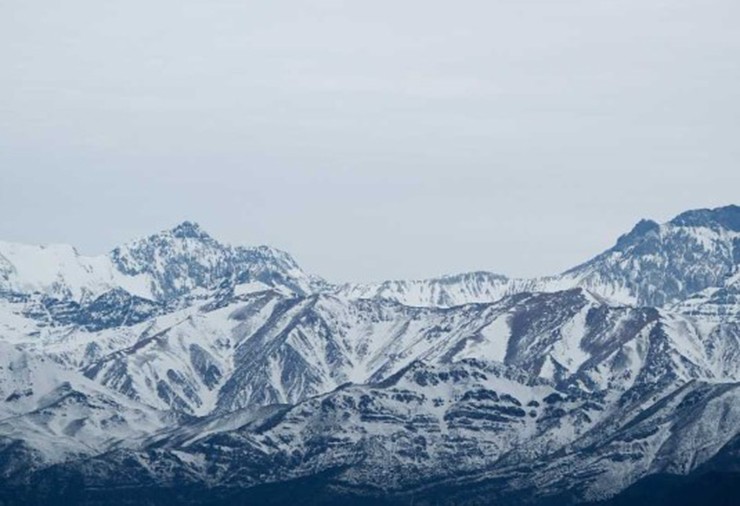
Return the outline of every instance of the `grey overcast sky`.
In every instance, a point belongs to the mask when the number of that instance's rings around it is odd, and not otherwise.
[[[740,0],[376,0],[372,1],[126,0],[1,0],[0,17],[0,238],[11,241],[74,243],[83,254],[103,253],[120,242],[170,227],[187,218],[198,222],[215,237],[231,243],[268,244],[290,251],[305,268],[334,281],[424,277],[479,268],[523,277],[558,272],[608,248],[642,216],[664,221],[684,209],[740,203]]]

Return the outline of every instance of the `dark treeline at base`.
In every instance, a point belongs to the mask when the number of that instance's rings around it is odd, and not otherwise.
[[[460,505],[479,506],[569,506],[575,503],[569,497],[553,497],[543,500],[532,500],[530,494],[498,496],[487,487],[477,491],[475,487],[463,490],[439,488],[411,496],[387,496],[367,495],[357,491],[344,491],[330,484],[332,475],[326,474],[293,481],[261,485],[244,490],[177,487],[173,488],[86,489],[80,479],[73,476],[58,476],[54,479],[22,488],[0,488],[0,506],[258,506],[324,506],[346,504],[357,506],[448,506]],[[719,506],[737,506],[740,495],[740,473],[723,473],[714,472],[695,476],[656,475],[645,478],[610,500],[583,506]]]

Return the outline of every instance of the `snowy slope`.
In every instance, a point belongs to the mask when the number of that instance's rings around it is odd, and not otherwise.
[[[123,448],[105,456],[71,463],[67,472],[80,474],[96,489],[120,490],[129,486],[132,480],[158,482],[164,491],[187,487],[196,502],[207,497],[216,504],[234,503],[233,490],[246,490],[263,483],[285,483],[293,501],[305,494],[321,494],[323,504],[372,498],[382,504],[393,499],[401,504],[443,498],[456,504],[474,504],[495,499],[496,504],[539,504],[538,500],[554,500],[557,505],[608,498],[642,477],[656,472],[689,473],[708,461],[739,434],[740,418],[739,385],[691,382],[667,391],[658,389],[636,395],[634,390],[626,391],[617,402],[610,402],[602,395],[573,388],[561,390],[548,381],[533,379],[523,371],[480,361],[468,360],[435,368],[416,362],[384,382],[371,385],[350,385],[292,406],[277,406],[270,410],[231,414],[192,426],[188,424],[141,450]],[[102,494],[102,504],[115,504],[113,496]],[[271,497],[279,504],[290,504],[290,496],[281,500]],[[302,489],[298,479],[312,479]]]
[[[443,308],[406,306],[387,300],[349,300],[326,294],[298,297],[269,290],[232,297],[227,302],[215,295],[218,305],[211,300],[163,314],[137,324],[97,330],[74,324],[38,328],[20,326],[13,341],[27,349],[42,354],[98,383],[157,409],[170,409],[187,414],[206,415],[277,403],[293,403],[330,391],[346,383],[380,381],[419,359],[431,364],[447,364],[466,359],[483,359],[513,366],[560,385],[575,384],[590,391],[627,390],[641,377],[668,383],[696,379],[717,381],[738,379],[739,325],[731,322],[713,323],[686,314],[653,309],[611,305],[582,289],[551,293],[524,293],[506,297],[497,302]]]
[[[122,288],[127,291],[146,298],[152,298],[150,282],[145,276],[128,276],[118,271],[107,256],[88,257],[80,255],[73,247],[66,245],[37,246],[0,242],[0,291],[19,293],[31,293],[38,292],[54,297],[82,300],[93,294],[99,294],[114,288]]]
[[[27,351],[15,346],[0,342],[0,441],[19,440],[37,455],[35,465],[42,465],[102,453],[113,447],[135,446],[137,440],[185,419],[181,415],[157,410],[134,401],[85,378],[76,371],[61,366],[48,356]]]

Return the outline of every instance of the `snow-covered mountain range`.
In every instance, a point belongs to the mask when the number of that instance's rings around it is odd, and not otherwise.
[[[602,254],[562,274],[536,279],[513,279],[494,273],[476,272],[425,280],[335,285],[302,270],[289,254],[272,248],[224,245],[190,222],[115,249],[107,255],[86,258],[68,246],[31,246],[0,242],[0,503],[9,504],[264,504],[332,504],[341,500],[369,504],[570,504],[619,499],[662,476],[681,476],[680,487],[715,472],[740,471],[740,206],[689,211],[664,224],[643,220]]]

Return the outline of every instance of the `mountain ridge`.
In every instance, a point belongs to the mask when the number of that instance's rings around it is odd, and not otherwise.
[[[724,279],[736,274],[740,256],[740,207],[732,205],[718,208],[687,211],[661,225],[651,220],[641,220],[627,233],[618,238],[614,246],[586,261],[559,274],[537,278],[514,278],[486,271],[474,271],[416,280],[390,280],[377,283],[329,283],[320,277],[306,273],[288,253],[266,246],[247,247],[226,245],[216,240],[193,221],[185,221],[168,230],[114,248],[108,255],[92,257],[80,256],[72,246],[61,245],[38,247],[0,242],[0,289],[23,292],[37,291],[53,296],[81,300],[115,288],[122,288],[134,295],[159,301],[180,297],[197,289],[213,289],[227,281],[235,285],[255,282],[301,294],[329,291],[350,298],[391,298],[410,305],[435,305],[448,307],[465,303],[491,301],[519,291],[552,291],[581,286],[620,303],[664,306],[711,287],[721,287]],[[75,272],[67,276],[60,272],[36,283],[13,282],[12,274],[18,270],[8,257],[18,259],[18,248],[27,254],[34,248],[44,250]],[[643,269],[652,269],[652,279],[642,285],[630,276]],[[685,282],[676,282],[676,277],[689,272],[689,266],[695,271]],[[691,264],[707,252],[711,253],[704,265]],[[669,254],[682,249],[681,256]],[[662,258],[651,258],[662,251]],[[53,258],[38,262],[48,264]],[[176,250],[181,258],[172,257]]]

